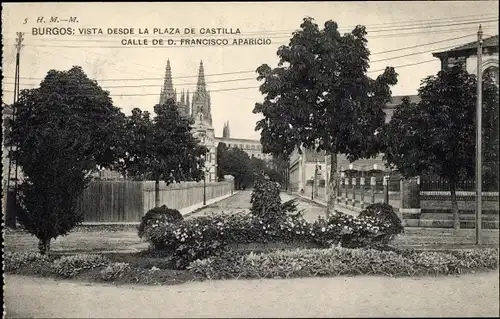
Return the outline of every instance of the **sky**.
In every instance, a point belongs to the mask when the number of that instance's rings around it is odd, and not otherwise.
[[[104,89],[109,91],[115,104],[127,115],[136,107],[151,112],[158,101],[168,58],[171,64],[174,86],[179,94],[183,90],[195,91],[199,64],[202,59],[208,88],[211,92],[212,118],[216,136],[221,136],[224,123],[229,120],[231,137],[259,139],[260,133],[255,131],[255,123],[262,117],[252,113],[255,103],[264,100],[258,89],[255,70],[263,63],[275,68],[278,62],[277,51],[279,46],[288,44],[292,32],[298,29],[304,17],[312,17],[321,29],[327,20],[337,21],[341,32],[350,32],[356,24],[366,25],[368,34],[368,47],[372,53],[369,76],[376,77],[387,66],[393,66],[399,75],[398,84],[392,88],[393,95],[415,95],[422,79],[439,71],[441,62],[431,54],[477,40],[477,25],[482,24],[485,37],[498,34],[498,1],[439,1],[383,2],[372,1],[368,2],[274,2],[146,3],[3,3],[2,20],[3,60],[3,102],[12,103],[15,66],[15,46],[16,32],[25,32],[20,61],[20,89],[36,88],[50,69],[67,70],[76,65],[80,65],[89,77],[97,80]],[[211,46],[180,44],[180,39],[228,39],[230,44],[235,39],[270,39],[271,44]],[[33,28],[71,28],[76,34],[42,35],[34,33]],[[200,35],[203,28],[225,28],[234,32],[238,29],[240,34]],[[134,28],[134,35],[107,35],[107,28]],[[104,35],[79,35],[79,28],[102,28]],[[148,45],[122,45],[122,39],[149,40]],[[152,45],[153,39],[176,40],[176,45]],[[155,27],[163,31],[178,28],[181,34],[152,34]],[[51,16],[63,20],[76,17],[78,22],[64,21],[50,23]],[[185,34],[185,28],[195,29],[196,35]],[[149,35],[137,34],[147,28]],[[44,23],[37,22],[38,17],[44,17]]]

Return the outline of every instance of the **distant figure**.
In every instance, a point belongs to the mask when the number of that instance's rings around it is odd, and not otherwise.
[[[304,189],[301,189],[300,192],[302,194],[304,194]]]

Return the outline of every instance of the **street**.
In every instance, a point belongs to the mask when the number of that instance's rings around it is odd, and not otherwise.
[[[240,211],[249,212],[251,206],[250,202],[252,191],[250,190],[244,190],[228,198],[208,206],[188,216],[187,218],[191,218],[208,214],[217,213],[231,213]],[[326,211],[322,206],[299,199],[297,199],[298,206],[298,210],[303,210],[304,218],[311,222],[315,221],[320,216],[326,217]],[[283,203],[297,197],[285,193],[281,193],[280,196]]]
[[[406,278],[375,277],[367,276],[320,278],[249,280],[229,280],[185,283],[177,286],[119,286],[83,283],[9,275],[5,279],[5,305],[8,318],[48,317],[57,318],[113,318],[218,317],[404,317],[457,317],[484,316],[499,317],[499,274],[497,270],[485,273],[458,276]]]

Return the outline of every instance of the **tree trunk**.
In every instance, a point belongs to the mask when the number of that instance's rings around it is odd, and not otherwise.
[[[458,230],[460,227],[460,223],[458,205],[456,195],[456,183],[455,181],[451,181],[450,183],[451,201],[453,217],[453,221],[454,229]]]
[[[160,205],[160,198],[159,181],[159,175],[156,175],[155,180],[155,207],[159,207]]]
[[[337,166],[337,158],[336,149],[334,148],[330,153],[331,159],[330,170],[329,189],[329,193],[327,207],[327,216],[332,213],[335,213],[335,206],[337,195],[337,190],[338,186],[337,183],[338,179]]]
[[[46,255],[49,253],[50,249],[50,239],[39,239],[38,247],[40,254],[45,255]]]

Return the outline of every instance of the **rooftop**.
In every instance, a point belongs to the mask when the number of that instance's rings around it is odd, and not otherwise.
[[[438,52],[432,53],[434,57],[440,57],[446,54],[450,54],[465,53],[468,51],[472,51],[477,50],[477,47],[478,41],[474,41],[460,46],[458,46],[449,50]],[[496,48],[498,52],[499,40],[499,35],[496,35],[483,39],[483,48]]]

